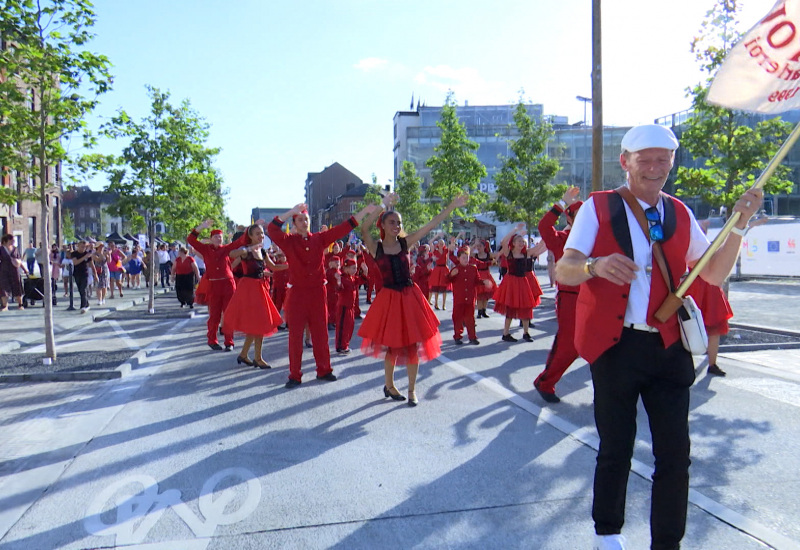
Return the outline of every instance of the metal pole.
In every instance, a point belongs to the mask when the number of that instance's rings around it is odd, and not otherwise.
[[[592,102],[592,98],[581,96],[576,96],[576,99],[583,102],[584,106],[583,131],[584,156],[583,159],[583,182],[582,197],[588,197],[587,174],[589,166],[589,160],[590,154],[587,147],[587,135],[588,131],[586,127],[586,103]]]
[[[68,271],[69,275],[68,279],[69,283],[69,306],[65,311],[75,311],[73,300],[74,296],[73,295],[73,272],[74,266],[70,263],[68,266]]]

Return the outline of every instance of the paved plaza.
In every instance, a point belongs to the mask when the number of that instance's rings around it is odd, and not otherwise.
[[[534,342],[501,343],[502,319],[497,315],[478,321],[479,346],[454,346],[448,310],[436,312],[442,322],[443,356],[421,367],[416,408],[382,398],[383,364],[356,351],[361,341],[354,337],[352,355],[331,357],[338,382],[316,381],[311,350],[305,350],[303,385],[288,391],[284,387],[288,372],[287,333],[281,332],[265,340],[264,356],[274,368],[261,370],[235,365],[236,353],[211,352],[205,343],[206,308],[179,309],[173,294],[159,295],[154,316],[143,305],[144,290],[132,291],[83,316],[57,305],[55,316],[59,361],[49,370],[42,367],[41,306],[0,314],[0,375],[41,374],[44,379],[61,369],[61,381],[0,383],[0,550],[119,548],[143,550],[191,549],[340,549],[412,548],[573,550],[591,547],[593,530],[590,513],[597,440],[593,422],[591,380],[586,362],[577,361],[557,387],[562,403],[546,406],[531,385],[542,368],[556,328],[552,289],[546,288],[545,301],[535,312]],[[707,376],[705,357],[696,357],[697,381],[692,393],[692,487],[684,549],[800,549],[800,351],[796,349],[758,349],[722,354],[718,364],[729,373],[724,379]],[[791,332],[800,330],[798,281],[732,282],[731,297],[736,323]],[[629,486],[625,534],[631,549],[649,549],[649,496],[653,464],[646,418],[642,413]],[[406,392],[405,370],[397,368],[397,388]]]

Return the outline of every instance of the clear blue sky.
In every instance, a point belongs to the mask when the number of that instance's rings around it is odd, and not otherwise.
[[[147,114],[146,83],[171,92],[175,104],[186,98],[211,125],[209,145],[223,148],[217,162],[229,191],[226,212],[238,223],[247,223],[252,207],[290,207],[304,200],[303,185],[308,172],[318,172],[336,160],[367,182],[374,172],[382,185],[393,177],[392,120],[396,111],[408,109],[412,94],[430,105],[441,105],[448,89],[455,91],[457,102],[475,105],[514,103],[523,88],[527,99],[544,105],[545,114],[567,115],[572,123],[583,119],[583,106],[574,96],[591,96],[591,1],[481,0],[237,0],[230,2],[207,0],[96,0],[97,37],[89,47],[110,57],[115,78],[114,91],[104,96],[97,114],[104,118],[121,106],[137,119]],[[685,89],[702,78],[688,48],[713,0],[676,0],[668,3],[637,0],[606,0],[603,7],[604,124],[623,125],[652,122],[653,118],[688,108]],[[742,16],[742,31],[751,26],[774,5],[769,0],[750,0]],[[105,143],[101,150],[118,153],[113,144]],[[96,179],[90,185],[99,189],[105,182]]]

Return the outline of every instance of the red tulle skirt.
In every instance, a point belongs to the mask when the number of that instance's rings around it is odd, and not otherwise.
[[[728,320],[733,317],[733,313],[722,289],[705,281],[701,278],[697,277],[688,288],[686,294],[692,296],[702,312],[703,316],[704,324],[709,335],[723,335],[729,332]]]
[[[445,266],[435,266],[431,273],[428,281],[430,292],[443,292],[450,291],[452,287],[448,277],[450,270]]]
[[[363,353],[376,357],[383,357],[389,352],[396,356],[396,364],[418,363],[432,360],[440,355],[441,337],[438,328],[439,322],[423,294],[415,284],[400,291],[386,288],[379,291],[360,326],[358,334],[362,339],[361,349]]]
[[[208,305],[208,295],[210,291],[210,281],[205,273],[201,278],[195,291],[194,303],[200,305]]]
[[[531,277],[525,276],[521,277],[508,274],[504,277],[494,293],[494,311],[504,316],[516,319],[533,319],[533,307],[538,306],[540,302],[541,290],[535,278],[531,272]],[[534,289],[538,289],[539,294],[535,294]]]
[[[497,288],[497,284],[489,270],[478,270],[478,273],[481,280],[489,280],[492,286],[487,288],[483,283],[477,286],[477,300],[487,300],[491,298]]]
[[[226,330],[243,333],[247,335],[264,336],[269,336],[277,331],[277,326],[282,323],[280,314],[269,296],[268,284],[266,280],[247,277],[241,277],[237,283],[235,292],[224,313],[224,323]]]

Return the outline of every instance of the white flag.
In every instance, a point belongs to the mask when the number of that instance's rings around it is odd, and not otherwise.
[[[728,108],[770,114],[774,114],[800,108],[800,0],[779,0],[768,14],[751,29],[730,51],[714,78],[707,96],[707,102]]]

